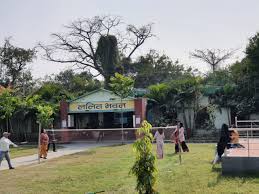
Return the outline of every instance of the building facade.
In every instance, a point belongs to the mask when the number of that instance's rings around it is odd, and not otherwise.
[[[116,128],[121,126],[121,120],[122,120],[124,127],[138,127],[142,120],[146,119],[146,105],[147,101],[146,98],[136,98],[130,97],[121,100],[120,97],[112,93],[111,91],[103,89],[99,89],[82,96],[76,99],[69,101],[61,101],[60,105],[61,119],[61,128],[74,128],[78,129],[95,128]],[[121,119],[121,112],[123,112],[123,119]]]

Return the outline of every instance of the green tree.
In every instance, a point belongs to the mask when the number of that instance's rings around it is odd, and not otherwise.
[[[152,49],[149,53],[144,56],[140,56],[134,63],[127,62],[123,65],[126,74],[131,74],[135,75],[135,87],[138,88],[145,88],[151,85],[158,84],[165,82],[169,82],[171,80],[178,79],[185,76],[185,74],[189,74],[190,72],[190,68],[189,70],[185,70],[182,64],[181,66],[178,61],[173,62],[169,57],[164,54],[160,55],[157,51],[153,50]]]
[[[250,60],[249,67],[250,72],[254,74],[259,74],[259,33],[256,33],[254,36],[249,39],[249,42],[247,46],[245,51],[246,55],[246,58]]]
[[[64,90],[65,90],[72,95],[72,96],[77,97],[86,93],[97,89],[101,87],[101,82],[93,77],[89,72],[83,71],[85,72],[76,73],[71,69],[69,69],[61,72],[54,77],[53,83],[57,84],[60,87]]]
[[[151,132],[150,131],[152,127],[147,121],[143,121],[141,126],[142,127],[137,130],[137,134],[139,137],[135,142],[133,145],[133,149],[136,154],[136,160],[130,172],[135,175],[137,179],[137,183],[136,190],[137,190],[139,194],[153,194],[157,192],[154,190],[154,186],[156,182],[157,177],[156,158],[152,152],[152,148],[153,136]]]
[[[106,73],[104,76],[105,76],[105,87],[108,87],[109,81],[111,76],[113,76],[116,71],[116,70],[119,65],[119,54],[117,42],[117,38],[115,36],[111,35],[106,35],[108,36],[101,36],[97,44],[98,44],[96,52],[97,57],[98,61],[101,65]]]
[[[14,46],[10,43],[10,39],[5,39],[5,43],[4,44],[0,49],[0,79],[5,80],[5,82],[8,82],[11,86],[15,87],[17,83],[17,80],[21,77],[23,72],[25,72],[27,64],[32,62],[36,55],[36,53],[34,49],[27,49],[21,48]]]
[[[0,118],[6,120],[6,127],[7,131],[13,131],[12,128],[11,118],[14,113],[17,109],[17,108],[21,102],[22,101],[18,98],[20,97],[13,96],[12,91],[10,90],[5,90],[0,93]]]
[[[49,102],[53,104],[58,104],[61,99],[66,98],[70,99],[71,98],[71,94],[69,93],[58,84],[57,84],[53,82],[47,82],[43,84],[40,89],[35,92],[35,94],[40,96],[42,100],[46,101],[44,102]]]
[[[115,73],[114,77],[111,77],[110,79],[111,83],[110,84],[111,90],[112,90],[114,94],[118,95],[120,98],[121,104],[122,104],[123,99],[127,98],[131,93],[132,95],[134,85],[134,81],[132,78],[125,76],[122,75],[118,73]],[[122,134],[122,141],[124,144],[124,140],[123,123],[123,110],[121,105],[121,120]]]

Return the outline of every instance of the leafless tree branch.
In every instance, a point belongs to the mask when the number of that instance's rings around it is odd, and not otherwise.
[[[211,66],[213,71],[214,72],[219,65],[219,64],[232,57],[236,50],[229,50],[211,49],[208,49],[204,50],[195,50],[195,51],[190,53],[190,56],[194,58],[201,59],[199,60],[203,61]]]

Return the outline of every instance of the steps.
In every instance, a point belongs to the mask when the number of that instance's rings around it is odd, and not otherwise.
[[[204,130],[195,130],[194,134],[193,135],[190,139],[187,140],[187,142],[192,143],[217,143],[219,139],[219,133],[217,131],[213,130],[208,131]]]

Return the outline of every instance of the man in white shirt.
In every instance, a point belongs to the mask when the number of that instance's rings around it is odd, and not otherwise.
[[[18,146],[8,139],[8,138],[10,134],[11,133],[5,132],[4,131],[3,136],[0,140],[0,165],[1,167],[1,163],[4,157],[7,161],[9,166],[9,169],[14,169],[14,168],[11,164],[9,152],[10,147],[9,149],[10,144],[11,145],[15,147],[19,147]]]

